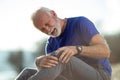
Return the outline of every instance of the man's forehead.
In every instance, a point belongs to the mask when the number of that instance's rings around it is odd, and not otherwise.
[[[45,13],[42,13],[36,16],[37,20],[36,18],[37,25],[42,26],[48,22],[50,18],[50,15],[49,15]]]
[[[40,20],[43,20],[51,16],[47,13],[45,12],[39,12],[38,11],[37,16]]]

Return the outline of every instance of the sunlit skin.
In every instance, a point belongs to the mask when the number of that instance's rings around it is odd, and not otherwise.
[[[37,28],[44,33],[50,36],[55,37],[59,36],[64,30],[66,22],[66,20],[65,19],[61,19],[57,17],[56,13],[52,10],[51,10],[49,15],[48,13],[39,11],[36,15],[37,16],[33,19],[33,23],[35,26]],[[62,47],[56,50],[56,55],[60,53],[62,50],[63,52],[59,59],[48,54],[49,55],[44,55],[37,58],[36,60],[36,64],[38,68],[38,69],[43,68],[50,68],[56,66],[59,62],[59,61],[63,63],[67,63],[70,59],[70,58],[76,54],[80,54],[77,52],[76,46],[66,46]],[[96,59],[107,58],[109,58],[110,54],[110,52],[109,48],[106,43],[106,42],[102,36],[99,34],[97,34],[94,36],[93,37],[89,43],[89,46],[82,46],[82,48],[83,48],[81,53],[80,53],[81,56],[85,56]]]

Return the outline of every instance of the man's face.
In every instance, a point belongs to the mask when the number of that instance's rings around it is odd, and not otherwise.
[[[55,21],[55,25],[51,28],[51,31],[47,34],[50,35],[52,37],[56,37],[60,36],[61,32],[61,29],[60,22],[57,18]]]
[[[43,13],[45,14],[41,14],[40,17],[39,15],[40,19],[38,19],[37,24],[37,28],[43,32],[44,33],[51,36],[52,37],[56,37],[60,36],[61,32],[61,28],[59,19],[57,17],[47,14]]]

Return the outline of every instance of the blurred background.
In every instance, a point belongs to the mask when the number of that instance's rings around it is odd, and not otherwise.
[[[0,80],[14,80],[15,78],[18,74],[23,68],[28,67],[34,68],[35,66],[34,61],[36,57],[44,54],[44,47],[48,36],[41,32],[36,29],[33,25],[31,20],[31,16],[33,12],[37,9],[42,6],[47,7],[56,11],[56,12],[60,18],[70,17],[79,16],[84,16],[90,19],[96,26],[96,27],[104,37],[107,41],[110,47],[111,51],[111,57],[110,59],[113,71],[112,78],[112,80],[119,80],[120,78],[120,41],[120,13],[120,0],[0,0]]]

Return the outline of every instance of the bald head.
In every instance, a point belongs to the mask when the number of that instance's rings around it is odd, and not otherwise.
[[[43,7],[39,8],[41,9],[36,10],[33,14],[31,18],[32,18],[33,23],[35,27],[38,27],[38,23],[39,23],[44,20],[41,19],[45,19],[42,17],[46,16],[50,16],[51,15],[50,12],[51,10],[47,8]]]
[[[43,12],[49,14],[50,14],[50,12],[51,10],[45,7],[42,7],[36,11],[35,10],[35,14],[34,12],[32,18],[33,19],[39,14]]]

